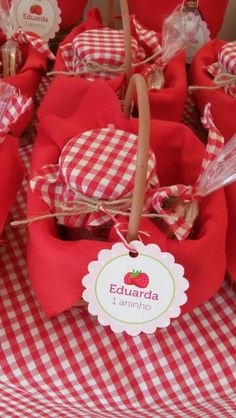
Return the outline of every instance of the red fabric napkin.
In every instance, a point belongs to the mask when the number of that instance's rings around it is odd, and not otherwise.
[[[42,77],[47,67],[47,60],[45,56],[37,51],[32,45],[28,44],[26,45],[22,45],[22,49],[24,60],[24,64],[19,73],[14,76],[6,77],[5,76],[4,81],[18,88],[21,93],[22,94],[28,97],[34,98],[36,92]],[[33,103],[11,128],[12,133],[16,136],[20,136],[32,118],[34,107]],[[5,41],[3,35],[1,38],[0,45]]]
[[[0,144],[0,179],[1,177],[0,186],[0,234],[1,234],[9,212],[13,203],[14,203],[15,197],[18,190],[22,181],[24,173],[24,169],[23,164],[19,156],[18,151],[18,139],[10,136],[6,136]]]
[[[206,103],[210,102],[212,114],[215,124],[224,137],[226,141],[230,139],[236,131],[235,118],[231,116],[236,114],[236,99],[225,93],[224,88],[214,90],[203,90],[205,89],[195,90],[193,93],[194,100],[201,114],[202,114]],[[201,49],[197,54],[190,68],[190,79],[192,85],[209,86],[213,86],[213,78],[204,67],[212,64],[218,61],[218,53],[222,46],[226,44],[226,42],[221,40],[216,39],[211,41],[201,48]]]
[[[89,0],[58,0],[58,4],[60,9],[61,9],[61,21],[62,19],[60,26],[62,29],[66,29],[68,27],[77,23],[82,16],[85,7],[88,1]]]
[[[228,209],[229,221],[228,229],[227,234],[226,248],[227,252],[227,269],[232,279],[236,282],[236,215],[235,217],[236,211],[236,185],[234,182],[232,185],[228,186],[225,190]]]
[[[98,252],[103,248],[111,248],[113,242],[119,239],[112,228],[108,242],[83,240],[77,241],[61,241],[54,219],[48,219],[29,224],[28,259],[29,276],[35,293],[46,315],[51,316],[69,308],[80,299],[83,289],[81,281],[87,270],[88,263],[97,257]],[[71,137],[80,132],[105,126],[109,123],[113,123],[117,128],[136,133],[138,129],[138,119],[127,120],[121,111],[120,106],[115,94],[107,83],[100,81],[84,86],[84,81],[78,78],[77,83],[83,85],[78,96],[75,90],[73,95],[73,79],[68,79],[67,86],[63,93],[63,103],[58,99],[57,105],[53,94],[61,80],[57,79],[49,90],[50,106],[46,100],[42,103],[39,114],[39,129],[32,160],[31,178],[40,167],[46,164],[57,163],[62,148]],[[145,243],[156,243],[165,251],[170,251],[175,257],[177,262],[184,265],[187,278],[190,282],[189,299],[184,308],[184,312],[189,311],[213,295],[219,287],[224,277],[225,269],[225,239],[227,222],[225,198],[223,191],[219,191],[204,199],[201,208],[201,212],[194,239],[189,239],[180,244],[174,240],[168,240],[165,236],[152,221],[143,218],[140,229],[150,233],[150,237],[143,238]],[[157,159],[157,172],[161,185],[169,185],[176,182],[193,184],[199,172],[204,151],[203,146],[188,128],[180,124],[151,120],[151,143]],[[28,217],[48,213],[48,206],[29,190],[28,199]]]
[[[129,7],[130,13],[135,14],[138,20],[144,25],[148,28],[158,31],[161,31],[162,25],[164,20],[173,10],[177,5],[183,2],[180,0],[134,0],[128,0]],[[204,20],[206,21],[212,38],[216,37],[216,36],[220,29],[223,22],[225,11],[229,0],[221,0],[216,3],[214,0],[199,0],[199,8]]]

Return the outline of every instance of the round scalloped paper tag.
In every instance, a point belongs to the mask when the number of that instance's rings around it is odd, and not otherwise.
[[[83,299],[88,302],[88,311],[93,315],[97,316],[100,324],[104,326],[110,326],[115,333],[125,332],[133,336],[143,333],[152,334],[159,328],[167,327],[170,323],[171,318],[177,318],[181,312],[180,306],[186,303],[187,299],[185,292],[189,288],[189,283],[184,277],[184,267],[174,262],[174,258],[170,253],[162,252],[158,246],[154,244],[145,245],[139,241],[134,241],[130,244],[137,252],[132,254],[122,243],[115,243],[110,250],[101,250],[98,255],[98,259],[89,263],[88,269],[89,273],[81,280],[84,286]]]
[[[59,26],[61,22],[61,18],[60,16],[61,12],[57,0],[13,0],[11,7],[11,14],[13,25],[15,30],[22,28],[26,32],[30,32],[34,33],[38,35],[45,41],[54,38],[56,33],[59,31]]]

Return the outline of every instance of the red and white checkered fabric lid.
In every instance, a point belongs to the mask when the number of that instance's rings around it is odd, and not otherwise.
[[[136,167],[137,143],[138,139],[136,135],[117,129],[112,124],[107,127],[84,132],[72,138],[63,149],[58,164],[43,166],[30,181],[30,186],[33,191],[48,204],[53,213],[64,212],[69,209],[76,209],[82,206],[85,199],[92,199],[95,204],[99,202],[112,202],[127,198],[132,198],[132,194],[134,186],[134,178]],[[73,216],[59,216],[58,219],[61,224],[74,227],[85,226],[96,226],[105,224],[110,220],[109,216],[99,211]],[[150,208],[152,189],[158,185],[158,181],[155,170],[156,162],[154,153],[150,150],[147,178],[147,189],[145,209]],[[131,204],[130,199],[126,201],[117,203],[116,207],[123,211],[129,211]]]
[[[0,143],[5,136],[10,130],[12,125],[17,121],[21,114],[23,114],[26,109],[31,103],[31,99],[25,97],[17,93],[16,88],[7,83],[0,81]]]
[[[81,77],[91,80],[98,79],[108,80],[114,78],[124,70],[113,72],[102,68],[99,72],[93,71],[92,67],[94,63],[113,69],[119,69],[124,63],[125,58],[124,35],[123,30],[116,30],[104,27],[105,28],[86,30],[75,37],[71,43],[66,44],[61,47],[61,51],[67,71],[72,72],[81,72]],[[133,62],[135,63],[145,59],[147,53],[154,54],[160,47],[158,38],[155,32],[146,30],[133,18],[133,22],[135,29],[135,34],[131,38],[131,43]]]
[[[152,204],[153,208],[158,214],[162,215],[174,234],[178,240],[183,240],[187,238],[191,231],[193,224],[186,220],[184,216],[181,216],[176,212],[175,207],[166,209],[165,208],[166,199],[173,198],[177,198],[186,203],[197,202],[208,193],[200,188],[200,182],[209,164],[217,155],[223,147],[224,143],[224,139],[214,124],[210,109],[210,104],[207,104],[204,111],[204,117],[202,118],[202,122],[205,128],[209,130],[208,139],[208,143],[206,149],[204,158],[201,167],[200,173],[195,184],[193,185],[185,185],[179,184],[158,189],[153,196]]]
[[[206,67],[207,71],[214,77],[220,76],[222,81],[227,80],[228,75],[236,75],[236,41],[234,41],[226,44],[221,48],[218,54],[218,62],[210,65]],[[236,97],[236,82],[229,85],[224,86],[225,93],[231,95],[232,97]]]

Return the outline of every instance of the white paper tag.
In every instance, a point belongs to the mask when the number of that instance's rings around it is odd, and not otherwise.
[[[145,245],[139,241],[133,241],[130,245],[137,250],[137,256],[133,257],[127,248],[121,243],[114,244],[111,250],[101,250],[97,260],[90,262],[88,269],[89,273],[81,280],[84,286],[83,299],[88,302],[88,310],[92,315],[96,315],[100,324],[105,326],[109,325],[115,333],[125,332],[133,336],[143,332],[151,335],[158,328],[167,327],[170,323],[170,319],[178,317],[181,313],[180,306],[186,303],[187,299],[185,292],[189,286],[188,281],[183,277],[184,273],[183,266],[176,264],[174,258],[170,253],[162,252],[158,246],[154,244]]]
[[[203,45],[209,41],[210,41],[210,33],[207,27],[207,26],[206,22],[201,19],[200,20],[198,24],[199,27],[197,32],[186,49],[186,62],[187,64],[191,64],[197,52]],[[194,17],[188,21],[187,25],[189,25],[189,29],[195,25],[194,19],[199,19],[199,15],[196,16],[196,15],[192,13],[190,14]]]
[[[38,35],[45,41],[54,38],[56,33],[59,29],[59,25],[61,21],[60,13],[61,13],[56,0],[13,0],[11,9],[12,21],[15,30],[22,28],[26,32],[30,32],[34,33]]]

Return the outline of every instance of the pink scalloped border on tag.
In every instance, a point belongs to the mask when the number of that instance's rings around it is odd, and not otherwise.
[[[59,26],[61,22],[61,11],[58,5],[57,0],[13,0],[11,6],[11,17],[13,25],[15,30],[22,28],[26,32],[30,32],[34,33],[38,35],[45,41],[54,38],[56,33],[59,31]]]
[[[101,250],[98,255],[98,259],[89,263],[88,269],[89,273],[81,280],[84,286],[83,299],[88,302],[88,311],[93,315],[97,316],[100,324],[104,326],[110,326],[115,333],[125,332],[133,337],[141,333],[152,334],[159,328],[167,327],[170,323],[171,318],[177,318],[181,312],[180,307],[188,301],[185,291],[189,288],[189,283],[184,277],[184,268],[179,264],[175,263],[175,259],[170,253],[162,252],[158,246],[154,244],[145,245],[139,241],[133,241],[130,245],[138,252],[136,257],[131,256],[128,249],[121,243],[114,244],[110,250]]]

